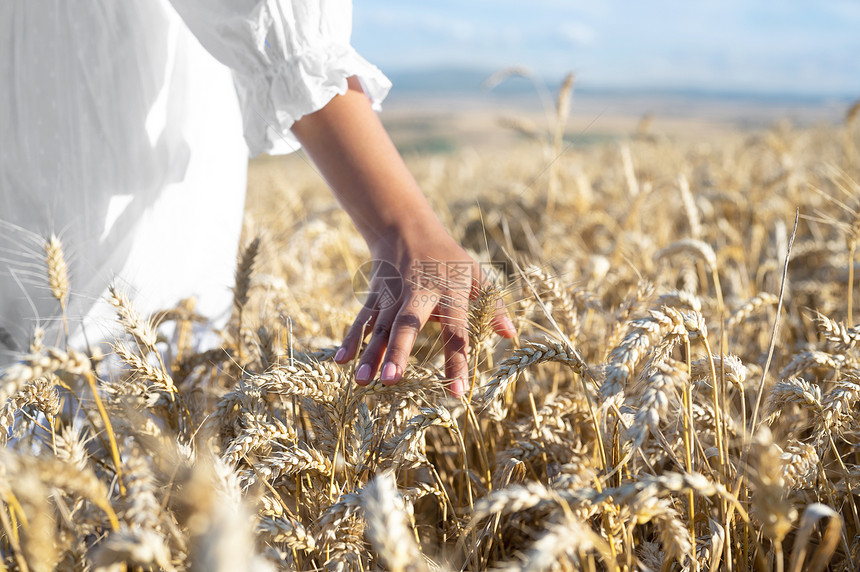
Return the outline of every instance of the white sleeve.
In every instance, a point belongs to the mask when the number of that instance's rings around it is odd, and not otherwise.
[[[178,13],[205,48],[232,71],[242,111],[245,137],[252,156],[265,152],[275,154],[296,150],[300,146],[289,130],[298,118],[323,108],[335,95],[347,92],[347,77],[358,76],[366,93],[377,110],[392,85],[381,71],[361,57],[350,45],[352,14],[352,0],[171,0]]]

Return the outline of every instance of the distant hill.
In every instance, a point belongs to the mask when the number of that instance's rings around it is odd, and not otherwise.
[[[488,78],[501,70],[447,67],[438,67],[419,70],[384,70],[394,84],[396,97],[419,95],[471,96],[516,97],[535,94],[535,88],[527,78],[511,76],[497,84],[489,91],[483,87]],[[586,82],[579,82],[576,86],[576,93],[585,96],[671,98],[694,100],[713,100],[742,103],[776,103],[802,105],[818,105],[850,102],[852,97],[821,94],[728,90],[674,87],[666,88],[641,86],[613,87],[590,85]],[[564,77],[552,78],[541,78],[550,92],[555,94]]]

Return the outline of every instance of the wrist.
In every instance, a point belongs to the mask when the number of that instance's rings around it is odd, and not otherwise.
[[[411,181],[403,181],[398,185],[399,191],[390,187],[381,189],[376,187],[373,192],[365,195],[355,209],[346,208],[366,242],[371,248],[378,243],[416,239],[434,235],[444,228],[426,198],[415,183]]]
[[[440,236],[450,237],[448,232],[433,212],[429,210],[418,209],[414,210],[406,209],[394,216],[385,220],[381,217],[375,220],[373,226],[362,234],[371,252],[375,252],[382,248],[389,248],[393,245],[412,244],[418,244],[429,241],[437,241]]]

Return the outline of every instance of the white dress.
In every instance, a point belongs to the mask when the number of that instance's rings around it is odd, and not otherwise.
[[[346,92],[346,77],[358,76],[375,106],[387,95],[390,84],[381,72],[358,55],[350,46],[351,10],[350,0],[109,0],[77,2],[58,0],[3,0],[0,9],[0,366],[24,349],[37,323],[57,333],[58,302],[51,296],[44,265],[44,240],[55,232],[61,239],[70,262],[71,294],[68,315],[78,341],[110,338],[114,318],[103,297],[111,281],[130,294],[144,313],[170,307],[185,297],[196,296],[199,312],[222,322],[230,310],[234,267],[243,209],[248,154],[291,152],[298,147],[289,130],[295,120],[322,107],[336,94]]]

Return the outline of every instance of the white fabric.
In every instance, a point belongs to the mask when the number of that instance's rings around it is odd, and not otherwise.
[[[243,113],[245,136],[252,154],[282,152],[299,148],[289,131],[290,125],[299,118],[321,108],[337,94],[346,93],[346,77],[358,76],[375,107],[385,98],[391,86],[389,80],[375,67],[359,56],[350,45],[352,6],[349,0],[303,0],[299,1],[257,0],[222,1],[188,0],[172,0],[175,7],[204,46],[219,60],[232,69]]]
[[[183,298],[197,295],[199,312],[223,320],[229,313],[235,260],[242,215],[248,152],[284,152],[298,148],[289,131],[293,121],[324,106],[334,95],[346,91],[346,78],[357,74],[375,105],[388,93],[389,81],[350,47],[351,7],[348,1],[299,1],[175,0],[175,8],[163,0],[108,0],[71,3],[59,0],[4,0],[0,5],[0,345],[0,365],[10,357],[5,345],[24,349],[36,323],[56,326],[59,307],[47,288],[43,242],[53,232],[61,237],[71,264],[70,326],[83,323],[89,341],[111,336],[112,312],[102,298],[112,280],[130,294],[144,313],[171,306]]]

